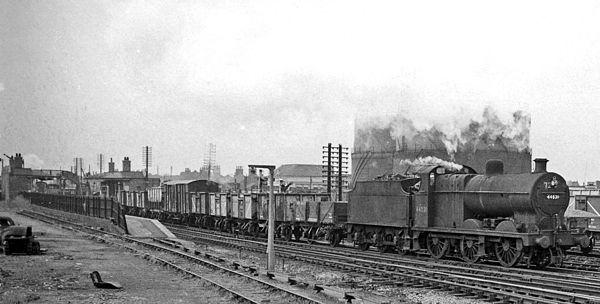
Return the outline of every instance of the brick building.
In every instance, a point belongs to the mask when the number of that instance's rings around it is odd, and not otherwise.
[[[93,195],[98,195],[117,197],[120,191],[132,191],[139,192],[146,191],[148,188],[160,186],[160,178],[149,176],[147,180],[143,171],[131,171],[131,162],[129,157],[124,157],[123,162],[122,171],[116,171],[114,163],[111,158],[109,165],[109,172],[102,173],[88,176],[85,179]]]

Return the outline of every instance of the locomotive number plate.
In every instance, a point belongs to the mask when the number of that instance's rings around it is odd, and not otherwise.
[[[561,195],[559,194],[546,194],[545,197],[546,199],[551,200],[557,200],[561,198]]]

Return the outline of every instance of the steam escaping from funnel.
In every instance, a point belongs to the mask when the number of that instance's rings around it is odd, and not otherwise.
[[[434,165],[443,167],[449,171],[455,172],[463,169],[463,166],[449,161],[445,161],[436,157],[432,156],[425,157],[421,157],[413,160],[407,159],[401,160],[398,164],[400,168],[405,169],[405,172],[411,168],[415,167],[430,166]]]
[[[509,120],[502,120],[494,110],[489,106],[484,109],[481,117],[477,119],[465,120],[458,117],[446,117],[440,121],[419,121],[420,127],[412,120],[400,114],[393,116],[361,118],[356,121],[354,150],[358,152],[365,151],[388,152],[398,151],[445,150],[452,160],[457,152],[474,152],[478,150],[509,151],[529,152],[529,132],[531,121],[530,115],[521,111],[514,112]]]

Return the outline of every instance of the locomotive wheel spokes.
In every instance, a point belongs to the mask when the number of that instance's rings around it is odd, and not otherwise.
[[[465,239],[463,238],[460,242],[460,249],[462,257],[462,259],[468,263],[476,263],[479,259],[480,258],[477,254],[479,249],[479,243],[475,240]]]
[[[427,238],[427,248],[431,256],[435,259],[439,259],[443,257],[447,252],[449,247],[449,240],[442,238],[441,238],[429,236]]]
[[[517,241],[513,239],[506,238],[502,238],[499,243],[495,243],[495,250],[496,256],[501,265],[505,267],[511,267],[515,265],[519,262],[522,255],[522,251],[517,248]]]

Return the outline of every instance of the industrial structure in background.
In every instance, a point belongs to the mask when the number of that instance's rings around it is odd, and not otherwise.
[[[97,155],[97,165],[99,169],[99,173],[103,173],[104,164],[105,160],[105,158],[104,154],[101,153]]]
[[[215,169],[214,167],[216,160],[216,144],[210,143],[209,143],[207,147],[207,152],[206,150],[203,163],[203,167],[201,171],[206,171],[207,173],[207,180],[211,180],[212,171]]]
[[[145,174],[146,180],[148,180],[149,170],[149,168],[152,164],[152,147],[146,146],[145,145],[142,149],[142,164],[145,168]]]
[[[327,193],[331,195],[333,194],[332,188],[336,189],[337,200],[342,200],[343,194],[343,189],[348,187],[346,182],[348,165],[348,148],[341,145],[333,146],[330,142],[327,146],[323,146],[323,171],[323,177],[326,184]]]

